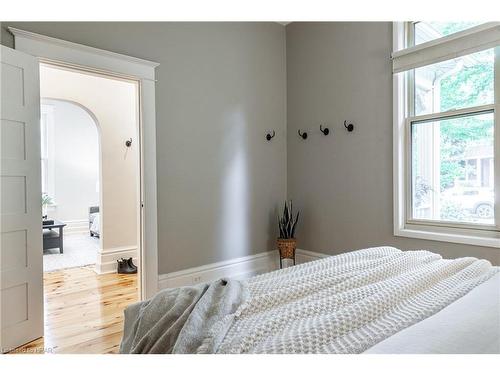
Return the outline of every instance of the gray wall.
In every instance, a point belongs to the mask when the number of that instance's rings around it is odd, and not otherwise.
[[[303,211],[298,233],[300,248],[333,254],[364,247],[387,244],[407,249],[426,248],[450,257],[473,255],[500,263],[498,249],[398,238],[392,236],[392,90],[390,60],[392,34],[390,23],[291,23],[286,28],[286,58],[285,53],[285,27],[271,23],[2,23],[2,44],[12,46],[12,38],[4,28],[9,25],[83,44],[153,60],[162,63],[157,71],[157,118],[159,246],[159,272],[164,273],[255,253],[275,248],[275,207],[287,193]],[[320,121],[332,127],[333,135],[323,137],[318,128]],[[345,118],[356,124],[355,132],[349,135],[341,126]],[[263,139],[266,129],[276,129],[278,134],[270,144]],[[297,128],[310,130],[310,138],[305,142],[297,137]],[[288,143],[286,137],[286,101],[288,101]]]
[[[12,26],[46,35],[155,61],[161,64],[157,71],[157,165],[158,187],[159,272],[164,273],[275,249],[275,205],[283,200],[286,194],[286,98],[285,31],[284,26],[274,23],[50,23],[2,23],[1,44],[13,47],[13,38],[4,28]],[[264,139],[266,129],[276,129],[277,135],[271,143]]]
[[[348,250],[387,244],[406,249],[430,249],[447,257],[476,256],[500,264],[499,249],[393,237],[392,125],[392,84],[390,55],[392,48],[392,23],[291,23],[286,28],[287,60],[288,181],[288,195],[302,211],[303,216],[298,231],[299,247],[308,250],[336,254]],[[324,138],[318,127],[321,122],[328,124],[334,134]],[[343,129],[343,119],[351,120],[357,126],[352,134]],[[311,130],[307,141],[302,141],[297,134],[298,128]]]

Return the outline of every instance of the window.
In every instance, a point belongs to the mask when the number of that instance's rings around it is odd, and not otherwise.
[[[500,167],[500,125],[498,121],[500,89],[500,23],[479,24],[468,22],[409,22],[395,24],[393,61],[394,83],[394,125],[395,235],[497,247],[500,247]]]
[[[493,137],[494,119],[493,112],[480,112],[448,118],[434,118],[418,121],[411,121],[411,197],[412,208],[410,219],[419,219],[463,223],[494,224],[494,189],[492,185],[483,183],[479,176],[480,172],[478,161],[484,160],[493,154]]]
[[[41,180],[42,195],[47,195],[51,197],[54,202],[55,198],[54,179],[54,160],[53,156],[54,150],[53,144],[54,136],[54,109],[52,105],[42,104],[41,107],[40,132],[41,146]]]
[[[414,75],[413,86],[413,93],[414,99],[411,104],[413,112],[416,115],[444,112],[451,110],[490,104],[494,104],[494,49],[489,49],[484,51],[437,63],[417,68],[408,73]]]
[[[414,45],[420,44],[446,36],[454,34],[458,32],[463,31],[476,26],[480,25],[480,22],[426,22],[421,21],[413,23],[414,37]]]

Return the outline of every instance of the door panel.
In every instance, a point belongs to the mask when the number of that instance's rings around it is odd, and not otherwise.
[[[0,281],[0,351],[6,352],[42,336],[43,332],[42,236],[41,223],[40,130],[39,66],[35,57],[1,46],[0,64],[0,146]]]
[[[0,129],[1,133],[0,137],[2,141],[1,146],[1,153],[0,157],[3,159],[20,160],[25,160],[26,155],[25,144],[25,124],[22,122],[3,119],[1,120]]]

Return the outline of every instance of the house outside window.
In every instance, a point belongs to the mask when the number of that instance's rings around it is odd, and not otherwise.
[[[460,22],[407,22],[394,24],[394,46],[393,61],[394,83],[394,127],[395,235],[490,246],[500,247],[499,181],[500,147],[497,114],[499,110],[498,105],[500,73],[500,22],[483,24]]]

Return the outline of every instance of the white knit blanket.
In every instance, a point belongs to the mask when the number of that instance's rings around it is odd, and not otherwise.
[[[343,254],[254,277],[248,280],[249,300],[238,309],[236,319],[218,349],[218,353],[360,353],[397,332],[436,313],[500,271],[487,261],[474,258],[462,258],[454,260],[444,260],[439,255],[426,251],[403,251],[389,247],[378,247]]]

